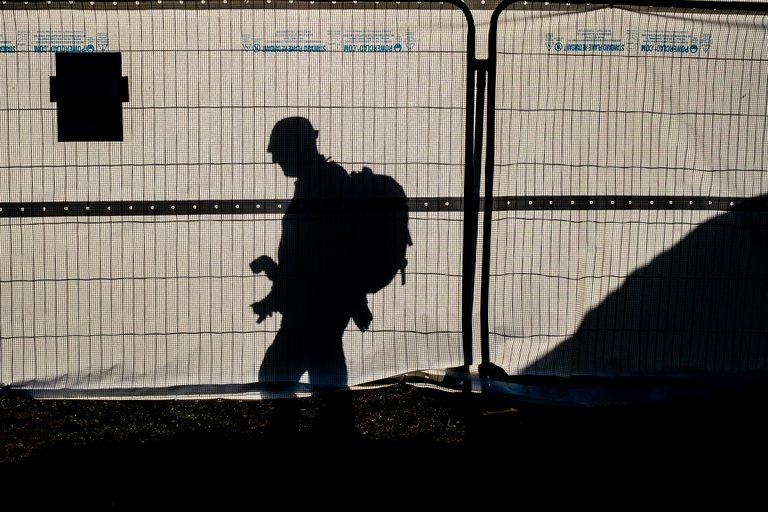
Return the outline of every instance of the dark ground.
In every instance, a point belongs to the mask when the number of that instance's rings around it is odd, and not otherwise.
[[[66,506],[78,510],[200,509],[219,510],[332,506],[359,509],[512,505],[534,497],[543,506],[564,500],[570,503],[610,504],[618,492],[622,497],[616,508],[655,501],[661,491],[688,489],[684,499],[689,509],[693,502],[736,486],[739,492],[729,494],[729,508],[738,509],[750,490],[766,487],[766,402],[761,392],[724,396],[714,400],[609,407],[557,406],[515,402],[508,397],[451,392],[402,384],[352,393],[354,428],[321,431],[314,425],[324,408],[319,398],[298,398],[299,422],[296,433],[274,432],[269,428],[276,401],[35,401],[10,395],[0,396],[0,460],[2,501],[6,506],[17,501],[26,511]]]

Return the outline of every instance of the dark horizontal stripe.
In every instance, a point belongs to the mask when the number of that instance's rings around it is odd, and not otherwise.
[[[334,200],[323,201],[311,200],[297,200],[292,202],[287,199],[264,199],[262,200],[247,200],[197,201],[191,200],[169,201],[117,201],[113,202],[95,201],[15,203],[0,203],[0,218],[23,217],[99,216],[172,215],[202,215],[219,214],[226,215],[249,214],[285,214],[290,204],[292,213],[305,213],[309,214],[338,212],[346,209],[353,213],[362,208],[361,202]],[[403,211],[405,207],[411,212],[460,211],[464,210],[464,200],[459,197],[431,197],[410,199],[405,203],[397,199],[378,199],[367,206],[382,212]]]
[[[463,111],[467,108],[463,105],[393,105],[388,105],[310,105],[291,107],[292,108],[335,110],[440,110]],[[213,110],[232,110],[236,109],[249,110],[258,109],[262,110],[277,109],[285,109],[290,108],[281,105],[168,105],[129,105],[123,105],[122,110],[146,111],[151,110]],[[57,112],[58,106],[52,107],[15,107],[0,109],[0,112]]]
[[[494,198],[492,208],[496,211],[521,210],[558,210],[562,211],[575,210],[723,210],[768,211],[768,198],[739,198],[695,196],[540,196],[511,196]]]
[[[241,200],[203,201],[186,200],[174,201],[124,201],[106,202],[100,201],[13,203],[0,203],[0,218],[35,217],[102,216],[222,215],[259,214],[285,214],[291,201],[287,199],[265,199],[261,200]],[[757,198],[693,196],[508,196],[495,198],[491,206],[494,211],[529,210],[704,210],[725,211],[736,210],[768,212],[768,198]],[[373,207],[373,211],[390,212],[406,211],[415,212],[448,212],[465,211],[465,199],[458,197],[425,197],[408,199],[405,203],[398,199],[381,199],[369,204],[366,208]],[[346,209],[353,213],[362,208],[362,204],[354,201],[329,200],[325,201],[295,200],[290,213],[337,213]],[[484,199],[479,199],[478,208],[484,209]]]

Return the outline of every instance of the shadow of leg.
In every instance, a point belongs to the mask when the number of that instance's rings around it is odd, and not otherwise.
[[[275,399],[273,402],[272,416],[266,427],[266,433],[271,436],[276,437],[287,437],[294,436],[298,433],[300,425],[300,406],[299,399],[295,398],[285,398],[283,399]]]
[[[320,396],[321,402],[313,423],[313,434],[320,437],[342,441],[351,441],[359,438],[359,433],[356,427],[354,405],[352,392],[348,390],[328,391]]]

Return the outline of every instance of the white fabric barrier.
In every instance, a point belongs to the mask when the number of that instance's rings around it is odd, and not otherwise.
[[[343,334],[344,368],[328,368],[328,373],[348,372],[346,385],[353,386],[425,368],[446,368],[463,364],[461,314],[463,220],[462,201],[465,167],[468,20],[465,12],[451,4],[340,3],[211,1],[178,3],[119,2],[36,5],[9,2],[0,12],[0,203],[6,212],[0,211],[0,383],[35,397],[137,398],[274,397],[313,391],[307,373],[289,389],[266,391],[258,380],[259,366],[280,328],[280,312],[258,324],[250,305],[270,293],[270,279],[249,269],[249,263],[261,254],[277,259],[283,213],[294,192],[294,180],[285,176],[266,151],[271,131],[279,120],[296,115],[308,119],[318,132],[318,151],[351,172],[366,166],[397,179],[409,197],[411,237],[405,286],[398,276],[388,287],[367,297],[374,321],[365,333],[350,322]],[[56,53],[119,53],[129,96],[122,104],[122,141],[61,141],[50,77],[57,76]]]
[[[496,67],[493,162],[495,206],[491,232],[489,307],[489,360],[512,376],[697,378],[711,376],[745,376],[768,369],[767,235],[764,195],[768,192],[767,155],[765,141],[768,96],[764,79],[768,44],[765,13],[724,9],[580,5],[519,2],[500,10],[496,28]]]
[[[472,90],[474,20],[466,6],[449,2],[231,2],[75,2],[71,4],[7,2],[0,9],[0,245],[0,386],[39,398],[267,398],[311,394],[317,386],[362,386],[405,375],[413,383],[569,401],[615,400],[613,389],[532,384],[528,377],[696,379],[731,376],[742,379],[768,370],[765,250],[768,241],[764,136],[768,103],[763,75],[766,28],[762,10],[576,5],[525,2],[502,4],[489,26],[479,26],[479,38],[489,33],[489,89]],[[350,320],[323,363],[296,350],[281,354],[272,347],[288,331],[280,311],[259,323],[251,305],[269,295],[273,282],[248,266],[259,255],[276,259],[295,185],[267,151],[277,123],[296,115],[311,121],[319,152],[352,173],[366,166],[397,179],[408,197],[411,246],[403,286],[399,277],[367,300],[374,320],[364,333]],[[485,146],[469,149],[473,94],[488,101],[488,139],[493,214],[472,261],[464,261],[466,238],[465,172]],[[66,108],[71,99],[103,102],[87,113],[105,124],[101,130]],[[119,64],[99,60],[100,72],[84,72],[76,55],[120,55]],[[271,378],[281,366],[294,373],[305,364],[306,374]],[[293,251],[307,261],[315,260],[315,246]],[[490,267],[481,267],[484,243],[490,243]],[[328,303],[344,295],[329,284]],[[487,332],[483,320],[483,292],[487,290]],[[479,285],[482,271],[489,271],[488,290]],[[319,312],[335,310],[315,297]],[[474,304],[467,332],[466,301]],[[465,289],[473,262],[474,289]],[[346,258],[353,247],[330,252]]]

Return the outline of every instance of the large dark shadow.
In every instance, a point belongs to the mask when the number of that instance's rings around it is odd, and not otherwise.
[[[629,275],[623,284],[586,315],[575,334],[524,370],[524,374],[545,376],[632,377],[670,378],[733,377],[737,379],[764,371],[768,354],[768,215],[764,209],[766,197],[762,196],[750,200],[699,225],[672,247]],[[627,243],[642,243],[642,240],[628,240]]]
[[[381,177],[374,179],[371,171],[349,173],[341,166],[319,153],[317,145],[318,131],[304,117],[289,117],[278,122],[273,128],[267,150],[287,178],[295,180],[294,194],[282,219],[282,233],[276,260],[264,254],[250,263],[253,273],[265,272],[272,282],[271,293],[251,306],[260,323],[277,311],[281,316],[280,328],[262,361],[258,376],[259,383],[268,383],[282,396],[294,389],[306,371],[313,393],[323,393],[327,400],[328,428],[338,432],[351,423],[351,406],[347,395],[348,375],[343,345],[344,332],[351,318],[361,331],[368,330],[373,319],[366,297],[386,285],[405,264],[405,243],[391,234],[402,232],[404,220],[407,238],[407,201],[400,187],[394,197],[386,197],[391,191],[377,188]],[[276,430],[289,431],[294,424],[297,411],[291,399],[279,400],[284,409],[276,418]],[[326,419],[318,417],[318,430],[325,428]],[[385,244],[378,248],[373,240]]]

